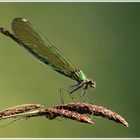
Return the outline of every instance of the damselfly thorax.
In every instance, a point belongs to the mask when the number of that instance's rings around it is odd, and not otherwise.
[[[80,91],[79,94],[81,97],[85,102],[89,102],[89,100],[86,95],[86,90],[87,92],[88,87],[95,88],[96,86],[96,81],[95,81],[92,79],[88,79],[83,72],[83,70],[82,72],[79,68],[75,68],[73,69],[72,70],[72,79],[77,81],[77,84],[75,85],[69,86],[67,89],[68,92],[74,102],[76,102],[76,101],[73,95],[71,94],[74,92],[80,89],[82,89],[81,93]],[[60,95],[62,103],[63,103],[63,96],[62,98],[63,93],[63,89],[64,88],[60,89]]]
[[[96,81],[95,81],[92,79],[88,79],[84,73],[83,74],[83,70],[82,72],[79,68],[74,68],[72,71],[72,79],[77,81],[79,83],[77,84],[87,85],[91,87],[91,88],[95,88],[96,86]]]

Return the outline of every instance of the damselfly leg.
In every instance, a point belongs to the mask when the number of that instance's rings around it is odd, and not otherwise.
[[[80,95],[80,96],[83,100],[84,102],[89,103],[90,103],[90,101],[86,95],[87,89],[88,89],[88,85],[85,85],[85,86],[82,91],[81,91],[79,95]]]
[[[68,93],[74,102],[76,102],[76,100],[73,95],[74,92],[82,88],[83,87],[82,91],[79,93],[80,96],[84,102],[89,103],[90,101],[86,95],[86,92],[88,88],[88,84],[84,83],[78,83],[78,84],[70,86],[65,88],[61,88],[60,91],[60,99],[62,104],[64,104],[63,95],[63,94],[65,91],[68,92]]]
[[[68,91],[68,92],[73,101],[76,102],[76,101],[72,95],[73,93],[74,92],[78,90],[83,87],[83,83],[81,83],[77,85],[76,88],[72,89],[74,90]]]
[[[77,85],[72,85],[67,87],[61,88],[59,93],[60,99],[62,104],[64,104],[63,94],[65,91],[69,93],[71,89],[72,88],[76,87],[80,84],[75,84]],[[74,98],[73,99],[76,101]]]

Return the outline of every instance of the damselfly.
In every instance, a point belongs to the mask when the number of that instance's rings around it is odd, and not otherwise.
[[[82,71],[73,64],[71,62],[66,56],[50,43],[46,37],[34,26],[28,21],[26,19],[22,18],[15,18],[12,23],[12,29],[14,34],[11,33],[7,30],[2,27],[0,28],[0,32],[9,37],[15,41],[21,46],[25,48],[27,50],[38,60],[44,64],[47,65],[59,73],[64,75],[78,82],[77,83],[76,85],[68,86],[72,88],[69,90],[68,91],[69,94],[72,98],[74,100],[72,93],[77,90],[82,88],[82,90],[80,93],[81,97],[85,100],[85,99],[88,100],[88,98],[86,96],[86,92],[88,88],[89,87],[94,88],[96,87],[96,83],[94,80],[90,79],[88,79]],[[63,89],[60,89],[61,97],[63,103],[62,93]]]

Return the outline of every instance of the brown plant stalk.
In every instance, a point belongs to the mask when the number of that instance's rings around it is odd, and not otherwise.
[[[44,116],[49,119],[54,119],[57,117],[67,118],[81,122],[90,123],[88,124],[93,124],[93,120],[92,119],[89,115],[97,116],[105,118],[109,118],[108,119],[121,124],[128,127],[128,124],[126,120],[118,114],[102,106],[99,106],[86,103],[69,103],[67,104],[57,105],[53,107],[49,108],[43,106],[39,104],[29,104],[21,105],[6,109],[7,110],[0,111],[0,120],[4,119],[13,118],[30,118],[35,117]]]

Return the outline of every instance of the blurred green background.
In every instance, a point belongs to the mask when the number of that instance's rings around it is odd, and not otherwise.
[[[94,78],[97,82],[97,88],[93,91],[88,89],[88,98],[95,104],[102,105],[120,114],[128,121],[130,126],[127,128],[106,119],[98,118],[93,117],[95,124],[93,125],[79,123],[71,120],[47,120],[45,117],[19,121],[5,127],[0,127],[0,137],[82,137],[140,137],[140,119],[139,121],[140,113],[140,47],[140,3],[0,3],[0,26],[4,27],[11,31],[11,23],[14,17],[24,17],[34,24],[44,35],[46,35],[50,42],[63,52],[71,61],[87,74],[88,78]],[[48,106],[60,104],[60,100],[58,94],[60,88],[75,84],[75,82],[38,63],[26,50],[4,35],[0,34],[0,110],[13,106],[28,103],[39,103]],[[64,97],[66,103],[72,101],[66,93]],[[0,126],[9,122],[10,120],[0,121]],[[77,93],[75,93],[77,100],[81,101]]]

